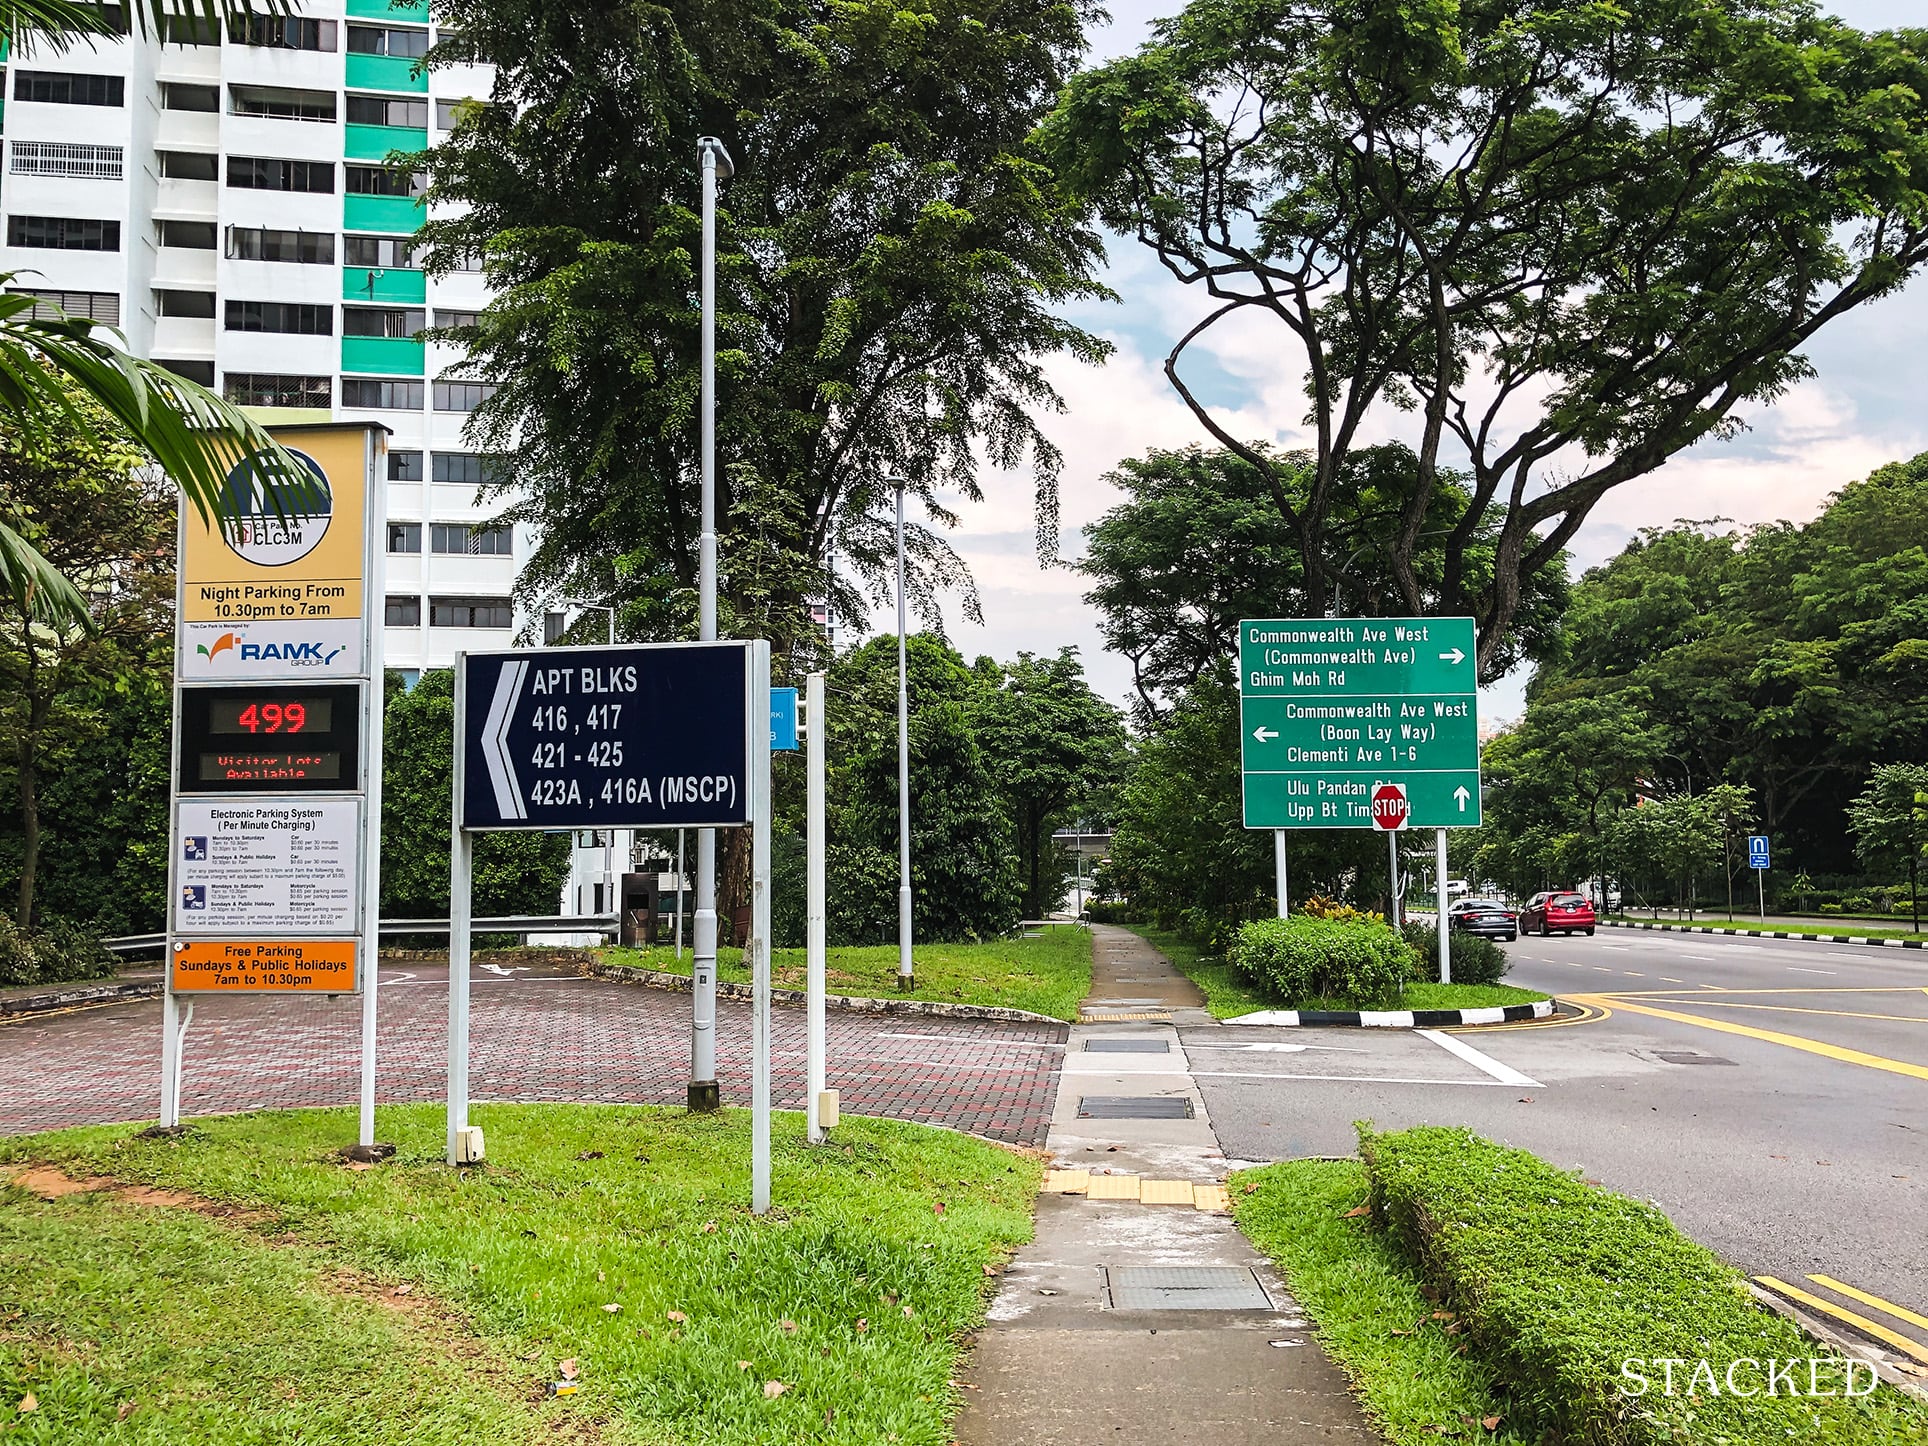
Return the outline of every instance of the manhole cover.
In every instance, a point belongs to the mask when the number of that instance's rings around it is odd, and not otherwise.
[[[1087,1096],[1080,1099],[1077,1117],[1082,1119],[1193,1119],[1192,1103],[1188,1097],[1097,1097]]]
[[[1112,1308],[1122,1310],[1166,1309],[1217,1310],[1270,1310],[1273,1304],[1250,1269],[1239,1267],[1178,1266],[1174,1267],[1123,1267],[1106,1270]]]
[[[1664,1062],[1679,1065],[1698,1065],[1733,1066],[1737,1063],[1729,1059],[1690,1052],[1666,1051],[1655,1051],[1655,1057]]]
[[[1169,1054],[1168,1042],[1163,1040],[1131,1039],[1086,1039],[1083,1049],[1087,1052],[1147,1054]]]

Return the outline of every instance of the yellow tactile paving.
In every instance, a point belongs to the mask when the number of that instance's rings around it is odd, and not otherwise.
[[[1134,1175],[1095,1175],[1090,1177],[1087,1198],[1094,1200],[1140,1201],[1141,1178]]]
[[[1149,1204],[1190,1206],[1194,1204],[1194,1187],[1188,1180],[1142,1180],[1139,1197],[1141,1203]]]
[[[1225,1186],[1213,1184],[1194,1186],[1192,1202],[1196,1210],[1226,1212],[1230,1210],[1230,1202],[1228,1193]]]
[[[1087,1192],[1090,1182],[1090,1173],[1086,1170],[1049,1170],[1046,1175],[1042,1190],[1047,1193],[1082,1194]]]

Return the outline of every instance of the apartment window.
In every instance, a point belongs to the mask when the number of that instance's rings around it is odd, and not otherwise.
[[[217,223],[208,222],[164,220],[158,223],[160,243],[163,247],[214,250],[217,245]]]
[[[509,526],[478,526],[436,523],[431,528],[431,546],[434,553],[444,555],[471,555],[510,556],[513,552],[513,532]]]
[[[162,87],[162,109],[195,112],[218,113],[221,107],[218,86],[175,83],[164,83]]]
[[[165,151],[159,155],[162,176],[166,178],[200,181],[217,181],[219,177],[219,157],[212,153]]]
[[[419,450],[390,450],[388,454],[388,478],[392,481],[422,481],[424,473],[424,453]]]
[[[416,267],[411,238],[401,237],[349,235],[344,237],[344,261],[347,266],[408,269]]]
[[[426,128],[428,123],[428,104],[425,100],[351,94],[346,97],[346,121],[351,124],[416,128]]]
[[[418,380],[406,380],[344,377],[342,407],[390,410],[421,410],[424,398],[424,384]]]
[[[336,22],[329,20],[318,20],[294,17],[284,18],[267,15],[250,15],[230,30],[233,43],[251,46],[311,51],[334,52],[337,48]]]
[[[458,252],[448,253],[446,270],[453,273],[479,273],[483,271],[484,265],[482,253],[475,250],[465,250]]]
[[[387,551],[392,554],[419,554],[422,549],[422,524],[410,522],[390,522],[387,527]]]
[[[418,627],[421,621],[422,603],[420,596],[391,596],[385,598],[384,623],[389,626],[405,626]]]
[[[333,264],[335,253],[333,233],[315,233],[267,228],[230,227],[227,231],[227,256],[231,259],[251,259],[275,262],[318,264]]]
[[[472,327],[478,324],[480,312],[471,310],[456,310],[437,308],[434,313],[436,328],[449,328]]]
[[[228,158],[227,185],[231,188],[333,194],[335,177],[333,162],[240,157]]]
[[[13,98],[17,101],[109,107],[124,107],[124,77],[23,70],[16,70]]]
[[[344,306],[343,335],[390,338],[410,338],[424,330],[426,323],[425,310],[418,308],[376,308]]]
[[[164,43],[186,46],[219,46],[222,40],[219,18],[203,14],[189,14],[167,14],[162,16],[160,34]]]
[[[512,600],[506,598],[465,597],[433,597],[431,601],[431,627],[453,627],[507,629],[514,627]]]
[[[333,335],[333,305],[258,301],[229,300],[226,304],[225,328],[231,331],[280,333],[310,335]]]
[[[8,244],[21,247],[93,251],[120,251],[120,225],[119,221],[15,215],[8,217]]]
[[[439,99],[435,101],[436,121],[437,128],[444,131],[452,130],[466,119],[485,108],[484,102],[471,98]]]
[[[232,404],[245,406],[325,409],[332,405],[332,379],[328,376],[236,373],[230,372],[225,375],[225,397]]]
[[[169,360],[155,357],[156,364],[185,379],[211,389],[215,381],[215,367],[212,360]]]
[[[359,195],[421,197],[427,189],[426,174],[395,171],[383,166],[361,165],[346,165],[346,193]]]
[[[425,29],[408,29],[374,26],[350,23],[347,28],[347,48],[350,53],[417,59],[424,57],[429,46],[429,32]]]
[[[27,288],[8,288],[17,294],[30,294],[36,298],[33,307],[25,314],[32,320],[57,320],[65,318],[82,318],[116,326],[120,321],[120,298],[117,292],[68,291]]]
[[[160,316],[169,317],[212,319],[216,313],[216,298],[213,292],[168,289],[156,291],[157,311]]]
[[[497,467],[494,459],[481,454],[436,452],[432,458],[432,480],[437,483],[477,486],[496,481]]]
[[[124,173],[124,148],[120,146],[50,142],[15,141],[11,147],[11,169],[14,173],[61,177],[120,180]]]
[[[236,115],[262,118],[331,123],[337,118],[334,92],[229,86],[231,112]]]
[[[438,382],[433,383],[433,405],[435,411],[468,413],[474,411],[496,391],[496,384],[479,382]]]

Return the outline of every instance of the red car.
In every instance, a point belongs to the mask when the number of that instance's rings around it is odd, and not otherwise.
[[[1524,935],[1536,932],[1543,936],[1580,932],[1590,936],[1594,934],[1597,920],[1593,905],[1581,894],[1568,891],[1555,891],[1535,895],[1519,913],[1519,928]]]

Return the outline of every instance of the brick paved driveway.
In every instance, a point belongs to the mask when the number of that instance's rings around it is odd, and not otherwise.
[[[472,977],[471,1092],[476,1100],[682,1103],[688,1076],[689,996],[535,970],[504,978],[477,968]],[[1066,1027],[832,1012],[828,1016],[829,1085],[841,1090],[844,1111],[944,1125],[1016,1144],[1041,1144],[1046,1133]],[[206,997],[198,1003],[185,1045],[182,1114],[354,1103],[357,1090],[359,1000]],[[160,1002],[146,1001],[0,1025],[0,1133],[19,1133],[86,1123],[152,1120],[158,1108]],[[447,1043],[447,970],[384,966],[378,1048],[378,1098],[385,1103],[444,1098]],[[803,1108],[805,1016],[800,1008],[773,1009],[773,1085],[778,1108]],[[749,1103],[750,1006],[718,1001],[718,1045],[723,1091],[730,1103]]]

